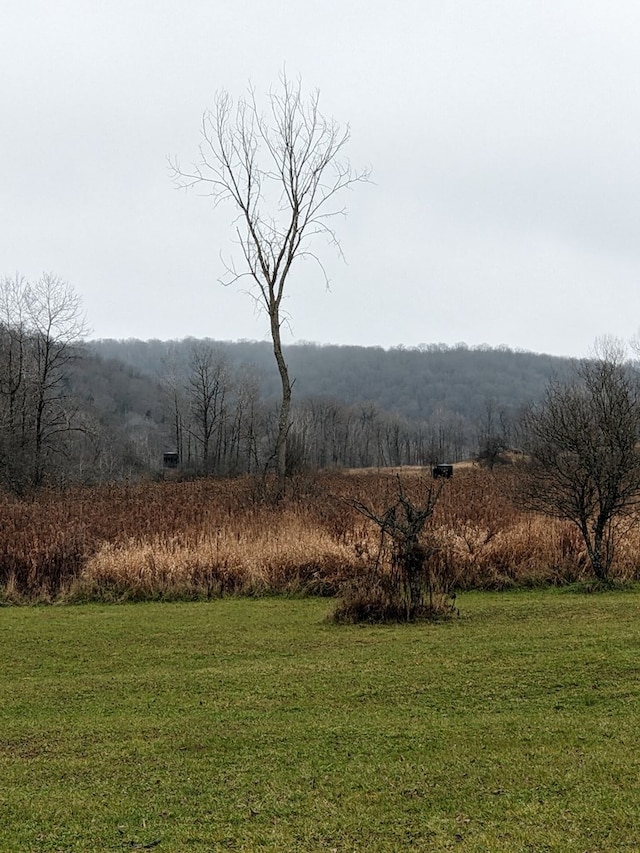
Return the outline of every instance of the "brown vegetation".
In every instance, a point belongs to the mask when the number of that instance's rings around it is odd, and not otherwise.
[[[0,601],[45,601],[91,599],[114,600],[278,593],[334,595],[345,583],[367,577],[374,563],[384,568],[388,555],[379,551],[381,529],[355,509],[352,502],[362,501],[381,514],[395,500],[397,481],[393,475],[371,472],[321,474],[295,482],[288,497],[275,506],[263,501],[255,478],[146,483],[39,493],[29,500],[0,495]],[[424,533],[433,557],[430,570],[441,574],[448,589],[494,589],[537,584],[561,584],[590,578],[590,569],[578,532],[570,524],[519,511],[511,499],[516,471],[510,468],[489,471],[466,467],[447,482]],[[612,575],[621,580],[640,579],[640,535],[632,528],[618,549]],[[418,502],[432,480],[413,471],[402,475],[405,494]]]

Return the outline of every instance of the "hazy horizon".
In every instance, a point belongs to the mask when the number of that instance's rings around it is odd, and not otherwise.
[[[176,155],[186,167],[197,158],[201,117],[220,88],[240,96],[250,79],[260,97],[276,84],[283,67],[308,90],[319,89],[321,111],[352,127],[348,155],[355,167],[372,165],[373,182],[345,195],[348,217],[335,223],[346,261],[321,241],[315,246],[331,282],[330,293],[317,266],[302,262],[294,269],[285,306],[290,316],[284,340],[381,347],[438,342],[499,346],[552,355],[585,357],[598,337],[611,334],[629,341],[640,327],[640,170],[637,163],[640,6],[629,1],[560,0],[556,3],[407,0],[396,8],[377,2],[327,0],[320,10],[286,0],[267,6],[255,0],[233,5],[191,0],[177,8],[165,0],[119,0],[97,5],[74,0],[24,0],[3,9],[0,33],[0,80],[4,125],[0,146],[0,182],[4,202],[0,216],[0,275],[55,273],[69,282],[82,297],[94,338],[268,340],[268,325],[239,287],[224,287],[218,282],[234,252],[233,209],[174,187],[166,159]]]

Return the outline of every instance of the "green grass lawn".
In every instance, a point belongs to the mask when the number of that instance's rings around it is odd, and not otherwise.
[[[433,625],[390,627],[337,627],[324,620],[332,603],[320,600],[226,600],[193,604],[153,604],[0,609],[0,850],[12,852],[153,850],[163,853],[218,851],[535,851],[594,853],[640,850],[640,592],[618,592],[590,596],[555,592],[462,595],[460,620]]]

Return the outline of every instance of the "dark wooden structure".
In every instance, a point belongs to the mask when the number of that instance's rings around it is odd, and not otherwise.
[[[449,464],[437,464],[432,469],[432,474],[433,478],[451,478],[453,475],[453,465]]]
[[[163,454],[163,464],[165,468],[177,468],[179,463],[179,453],[175,451],[165,451]]]

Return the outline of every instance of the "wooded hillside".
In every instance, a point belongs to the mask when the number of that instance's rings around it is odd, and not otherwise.
[[[18,492],[45,483],[101,482],[165,473],[165,452],[173,452],[180,473],[238,474],[263,470],[269,462],[277,426],[278,379],[270,344],[263,342],[101,340],[84,344],[50,341],[56,369],[38,376],[36,359],[42,347],[40,332],[6,325],[0,359],[0,453],[3,484]],[[288,467],[292,471],[307,467],[375,467],[453,462],[481,454],[492,462],[503,449],[518,445],[514,426],[524,403],[540,398],[549,379],[567,371],[570,361],[531,353],[481,347],[431,345],[416,349],[296,344],[285,349],[291,375],[295,379],[291,425],[288,437]]]
[[[298,344],[287,347],[286,356],[295,382],[291,452],[291,466],[422,464],[445,459],[455,461],[477,454],[492,436],[505,446],[517,443],[512,428],[522,404],[540,397],[550,378],[563,375],[570,365],[569,360],[503,348],[432,345],[416,349]],[[187,339],[180,341],[103,340],[90,343],[90,356],[77,366],[77,386],[103,414],[112,429],[124,429],[123,446],[129,447],[126,456],[138,459],[143,467],[158,467],[163,449],[178,450],[182,465],[218,472],[254,470],[264,464],[273,432],[278,379],[269,342],[222,342]]]
[[[296,398],[330,397],[343,403],[374,403],[384,411],[411,419],[429,418],[438,411],[447,410],[469,421],[484,416],[487,401],[492,401],[497,408],[516,409],[526,401],[539,398],[550,377],[563,375],[571,363],[569,359],[503,348],[456,346],[434,344],[418,349],[323,345],[304,343],[286,347],[285,352],[296,382]],[[118,360],[154,379],[161,379],[171,358],[187,363],[194,338],[180,341],[101,340],[90,343],[90,351],[104,359]],[[267,401],[277,394],[277,375],[270,343],[253,341],[223,342],[207,340],[208,344],[223,355],[233,368],[246,367],[259,378],[262,397]]]

